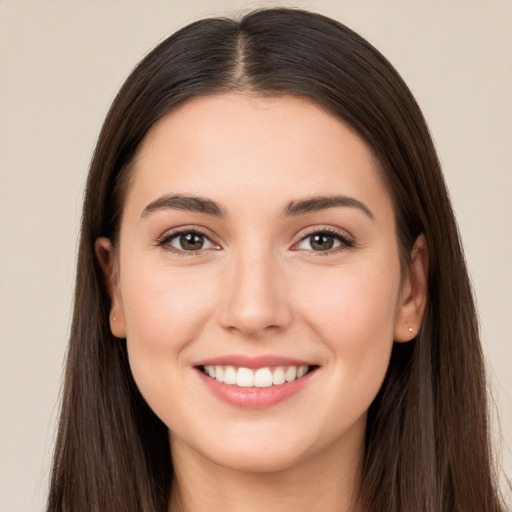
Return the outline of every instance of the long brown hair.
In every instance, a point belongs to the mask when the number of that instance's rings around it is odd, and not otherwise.
[[[165,40],[136,67],[115,99],[104,124],[91,165],[84,202],[73,317],[58,434],[47,510],[54,512],[163,512],[167,509],[173,473],[166,426],[151,411],[139,393],[130,372],[124,340],[114,338],[109,329],[110,300],[94,250],[94,242],[101,235],[116,240],[131,163],[149,128],[177,105],[194,96],[238,90],[259,95],[296,95],[316,102],[353,127],[373,151],[393,201],[403,269],[416,237],[424,232],[429,250],[428,302],[421,330],[411,343],[395,345],[385,382],[369,410],[361,498],[364,510],[375,512],[497,512],[502,510],[493,476],[488,434],[485,378],[475,308],[459,236],[435,149],[419,107],[395,69],[373,46],[348,28],[326,17],[298,10],[272,9],[253,12],[240,20],[208,19],[192,23]]]

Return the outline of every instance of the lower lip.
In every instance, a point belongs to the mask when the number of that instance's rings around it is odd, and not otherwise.
[[[256,387],[242,387],[234,385],[230,385],[222,383],[206,375],[199,369],[197,369],[199,376],[211,392],[219,398],[228,403],[239,407],[248,408],[265,408],[279,403],[294,395],[303,389],[307,384],[317,369],[311,371],[301,378],[291,382],[278,385],[260,388]]]

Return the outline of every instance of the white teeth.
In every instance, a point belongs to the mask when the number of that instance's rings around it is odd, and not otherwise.
[[[224,383],[232,385],[236,384],[237,377],[237,373],[234,367],[230,366],[227,366],[224,371]]]
[[[281,367],[277,367],[272,374],[272,384],[275,385],[279,385],[284,383],[286,379],[285,378],[285,373],[283,368]]]
[[[273,385],[280,385],[286,383],[292,382],[303,377],[309,370],[309,366],[293,366],[272,368],[268,367],[260,368],[255,370],[243,367],[238,368],[231,366],[205,365],[203,368],[204,373],[219,382],[231,385],[236,385],[240,387],[269,387]]]
[[[285,373],[285,378],[287,382],[291,382],[295,380],[297,377],[297,369],[295,366],[292,366],[288,367]]]
[[[297,377],[298,379],[302,377],[307,373],[308,367],[306,366],[300,366],[297,371]]]
[[[269,368],[259,368],[254,374],[254,387],[268,387],[272,386],[273,382],[272,373]]]
[[[215,366],[215,379],[220,382],[224,382],[224,368],[220,366]]]
[[[250,369],[242,367],[238,369],[237,375],[236,384],[241,387],[253,387],[254,383],[254,372]]]

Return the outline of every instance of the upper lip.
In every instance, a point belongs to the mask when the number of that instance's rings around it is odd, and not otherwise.
[[[253,369],[268,367],[291,366],[311,366],[312,363],[304,360],[276,355],[249,356],[240,354],[228,354],[202,360],[194,364],[196,367],[209,365],[214,366],[226,366],[243,367]]]

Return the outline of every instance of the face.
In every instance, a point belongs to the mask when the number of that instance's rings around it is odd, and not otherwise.
[[[113,251],[106,239],[97,241],[97,250],[108,277],[113,298],[111,331],[126,339],[132,373],[147,403],[169,428],[172,448],[192,450],[197,456],[228,468],[262,471],[286,468],[323,453],[353,453],[361,451],[368,407],[376,395],[386,373],[393,341],[408,341],[418,326],[422,304],[419,265],[414,262],[408,275],[401,276],[392,205],[371,152],[349,127],[316,105],[293,97],[265,98],[230,94],[193,99],[163,118],[148,134],[137,157],[125,200],[118,247]]]

